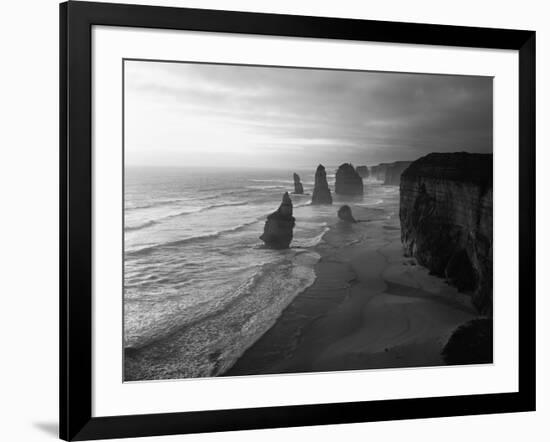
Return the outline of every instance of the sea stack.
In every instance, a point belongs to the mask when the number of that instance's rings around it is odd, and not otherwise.
[[[462,153],[432,153],[414,162],[402,173],[400,183],[400,207],[401,237],[406,255],[415,257],[420,264],[428,268],[433,274],[444,277],[461,291],[472,293],[473,302],[482,314],[492,315],[492,268],[493,264],[492,197],[492,154],[474,154]]]
[[[328,204],[332,204],[332,198],[331,194],[326,177],[326,172],[324,166],[320,164],[316,171],[315,177],[315,181],[311,204],[315,205]]]
[[[363,195],[363,180],[351,163],[345,163],[340,165],[336,173],[335,194],[351,196]]]
[[[289,247],[293,237],[293,229],[295,225],[295,219],[293,216],[293,205],[288,193],[286,191],[282,198],[282,202],[277,211],[274,212],[268,216],[264,228],[264,232],[259,238],[264,241],[267,247],[275,249],[285,249]]]
[[[354,218],[352,214],[351,208],[347,205],[342,205],[339,209],[337,213],[339,219],[345,222],[354,223],[358,222],[354,219]]]
[[[365,165],[361,165],[363,166],[357,166],[356,170],[357,172],[361,177],[362,178],[368,178],[369,176],[369,170],[367,166]]]
[[[294,173],[293,175],[294,185],[294,194],[303,194],[304,192],[302,183],[300,182],[300,178],[298,174]]]

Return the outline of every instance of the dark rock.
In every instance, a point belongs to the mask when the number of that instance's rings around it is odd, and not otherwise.
[[[267,247],[275,249],[284,249],[289,247],[293,237],[293,229],[295,225],[295,219],[292,215],[293,211],[293,206],[287,191],[283,197],[282,202],[278,210],[269,215],[268,216],[264,228],[264,232],[259,238],[264,241]]]
[[[428,268],[432,274],[446,278],[461,291],[472,292],[473,302],[482,314],[492,315],[492,154],[445,153],[432,153],[414,162],[401,174],[400,193],[400,207],[401,239],[407,256],[414,256],[420,264]]]
[[[460,326],[455,330],[449,339],[442,352],[443,360],[450,365],[473,364],[493,363],[493,323],[492,319],[483,318],[485,319],[475,319]]]
[[[323,165],[319,165],[316,171],[315,177],[315,181],[311,204],[315,205],[324,204],[332,204],[332,198],[331,194],[326,177],[326,173],[325,169]]]
[[[363,165],[362,166],[358,166],[356,169],[357,173],[362,177],[360,178],[368,178],[369,176],[369,170],[367,166]]]
[[[294,173],[293,175],[294,183],[294,189],[295,187],[294,193],[297,194],[303,194],[304,192],[302,183],[300,182],[300,178],[298,174]]]
[[[384,179],[384,184],[389,185],[400,185],[400,179],[402,174],[408,167],[412,162],[408,161],[400,161],[392,163],[387,164]]]
[[[363,195],[363,180],[351,163],[345,163],[340,165],[336,173],[335,190],[336,194],[352,196],[359,195]]]
[[[346,222],[355,223],[357,222],[354,218],[352,214],[351,208],[347,205],[342,205],[337,212],[338,218]]]

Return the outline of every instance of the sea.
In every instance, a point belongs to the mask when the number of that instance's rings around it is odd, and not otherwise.
[[[149,357],[144,357],[138,378],[156,379],[215,376],[224,372],[258,339],[270,328],[293,299],[316,280],[314,268],[320,257],[316,249],[331,225],[335,223],[338,205],[326,206],[310,206],[315,167],[308,170],[284,170],[209,168],[137,168],[127,167],[125,171],[124,212],[124,344],[126,350],[148,349]],[[292,199],[296,221],[291,247],[286,250],[267,249],[260,239],[267,215],[276,210],[287,190]],[[385,186],[378,182],[365,180],[365,195],[353,204],[368,207],[382,207],[385,196],[396,191],[396,186]],[[299,173],[304,189],[304,195],[294,195],[293,172]],[[327,179],[333,190],[335,167],[327,167]]]

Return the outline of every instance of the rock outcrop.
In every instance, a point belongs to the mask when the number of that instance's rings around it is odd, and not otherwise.
[[[400,179],[402,174],[412,162],[410,161],[400,161],[391,163],[386,166],[385,174],[384,179],[384,184],[389,185],[400,185]]]
[[[474,303],[481,313],[492,315],[492,237],[492,154],[446,153],[432,153],[412,163],[401,175],[400,190],[400,207],[401,239],[407,256],[414,256],[420,264],[426,267],[434,274],[446,278],[461,291],[472,293]]]
[[[268,215],[267,220],[264,226],[264,232],[259,238],[265,242],[266,246],[275,249],[285,249],[289,247],[293,237],[293,229],[295,225],[295,219],[293,216],[293,205],[288,193],[287,191],[283,196],[282,202],[278,210]]]
[[[351,196],[363,195],[363,180],[351,163],[345,163],[340,165],[336,173],[335,190],[335,194]]]
[[[481,318],[472,320],[458,327],[453,333],[449,339],[442,352],[442,356],[445,362],[450,365],[473,364],[484,364],[493,362],[493,321],[489,318]]]
[[[323,165],[319,165],[316,171],[315,176],[315,181],[311,204],[315,205],[326,204],[332,204],[332,198],[331,194],[326,177],[326,173],[325,169]]]
[[[363,166],[357,166],[356,170],[357,172],[361,177],[362,178],[368,178],[369,176],[369,170],[367,166],[365,165],[361,165]]]
[[[370,171],[370,176],[376,180],[384,182],[385,180],[386,170],[388,166],[388,163],[383,163],[373,166],[371,166]]]
[[[370,176],[375,179],[383,182],[388,185],[399,185],[402,172],[413,162],[409,161],[398,161],[391,163],[381,163],[375,166],[371,166],[370,171]]]
[[[303,186],[300,180],[300,178],[298,174],[294,173],[293,175],[294,185],[294,194],[302,194],[304,193]]]
[[[337,213],[339,219],[343,221],[351,223],[355,223],[357,222],[354,218],[352,214],[351,208],[347,205],[342,205],[339,209]]]

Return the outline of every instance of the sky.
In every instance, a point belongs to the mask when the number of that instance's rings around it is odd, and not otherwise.
[[[413,160],[432,152],[492,152],[492,77],[478,77],[355,71],[138,61],[126,60],[124,73],[125,107],[125,161],[128,166],[257,167],[273,168],[298,167],[314,167],[318,164],[333,165],[349,162],[359,165],[402,160]]]

